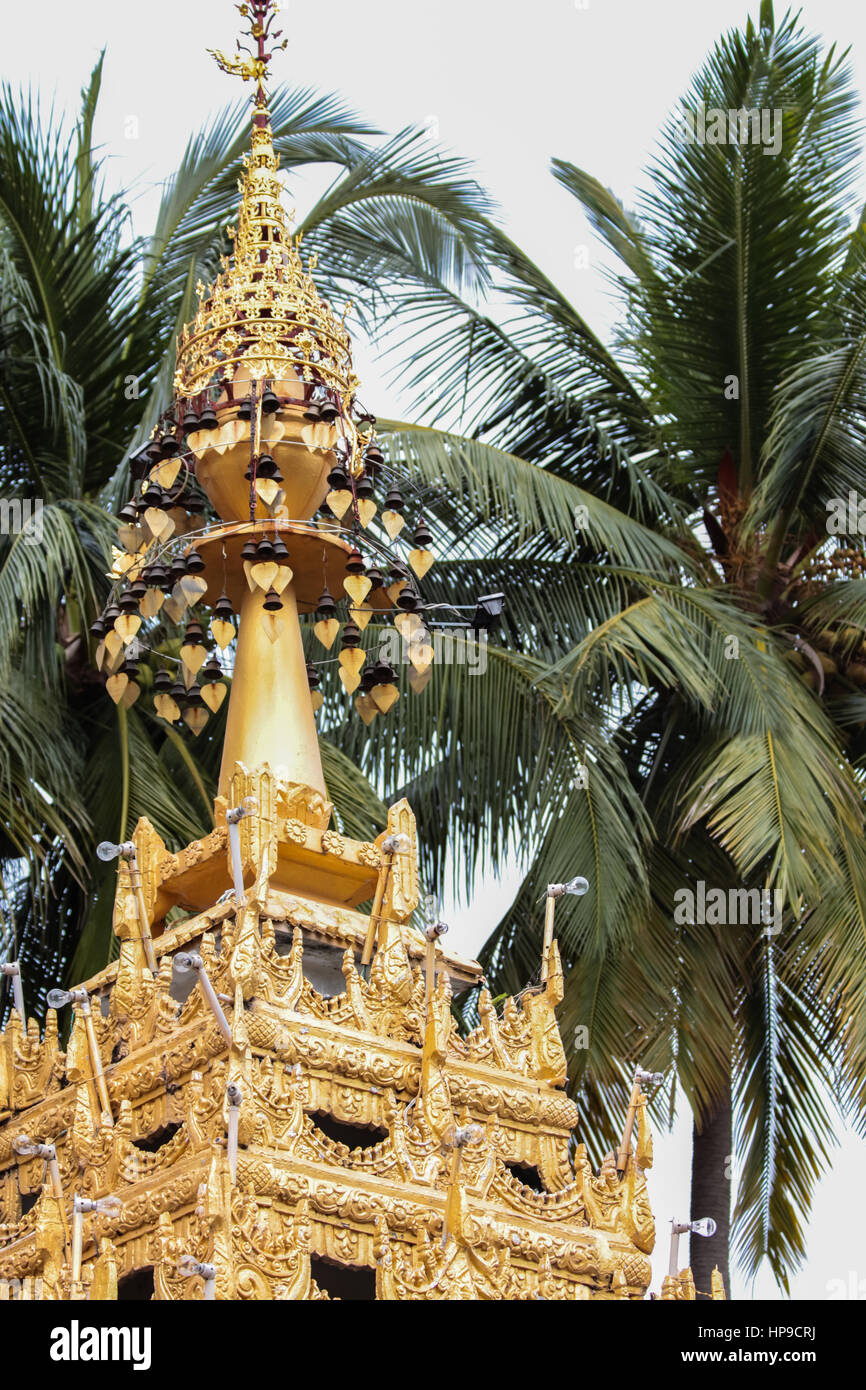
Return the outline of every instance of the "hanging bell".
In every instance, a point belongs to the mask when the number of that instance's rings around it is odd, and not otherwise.
[[[374,592],[382,589],[385,583],[385,577],[382,571],[375,565],[368,569],[367,574],[371,587],[370,592]]]
[[[387,592],[392,603],[396,604],[399,597],[410,581],[410,577],[405,567],[401,564],[394,562],[390,571]]]
[[[360,673],[366,660],[366,654],[360,646],[361,634],[357,625],[350,621],[344,626],[339,662],[341,667],[340,678],[347,692],[352,695],[360,683]]]
[[[119,519],[126,526],[134,526],[137,520],[138,512],[134,503],[130,500],[121,510],[119,514]]]
[[[276,394],[271,389],[267,389],[263,394],[261,404],[262,413],[266,415],[271,415],[276,413],[280,408],[280,401]]]
[[[266,612],[280,612],[284,606],[279,596],[273,588],[267,592],[263,607]]]
[[[396,602],[396,606],[404,612],[411,613],[416,613],[420,610],[422,606],[420,597],[411,585],[407,585],[400,594]]]
[[[365,529],[375,517],[377,510],[377,506],[374,500],[374,483],[372,475],[365,472],[357,482],[355,492],[359,521]]]
[[[172,724],[178,722],[181,716],[180,707],[175,697],[169,672],[163,669],[157,672],[154,683],[154,706],[159,717]],[[180,685],[179,689],[183,698],[186,694],[184,687]]]
[[[200,678],[202,699],[212,713],[217,713],[226,697],[226,687],[223,681],[223,673],[218,657],[214,654],[208,660],[201,672]]]
[[[198,575],[205,571],[206,567],[205,560],[198,550],[193,548],[186,557],[186,570],[188,574],[194,575]]]
[[[89,629],[91,635],[98,643],[104,638],[106,631],[106,626],[102,617],[98,616]]]
[[[248,396],[240,402],[238,410],[237,418],[244,421],[250,421],[252,416],[252,398]]]
[[[146,454],[149,462],[149,466],[153,467],[162,461],[163,456],[161,443],[154,438],[146,448]]]
[[[384,464],[384,456],[380,448],[377,443],[371,442],[365,451],[364,456],[364,462],[366,468],[374,479],[377,475],[378,471]]]
[[[432,543],[432,536],[424,521],[421,519],[414,535],[415,547],[408,556],[409,563],[418,578],[422,579],[433,565],[434,557],[430,547]]]
[[[106,682],[106,689],[115,704],[123,704],[123,708],[130,708],[136,701],[140,693],[140,687],[137,680],[138,674],[138,662],[132,659],[126,659],[116,674],[108,678]]]
[[[340,412],[336,405],[330,399],[326,399],[320,403],[319,412],[321,422],[327,425],[332,425],[338,417]]]
[[[307,405],[304,411],[304,419],[314,424],[321,423],[321,407],[318,401],[312,399]]]
[[[179,451],[179,442],[173,434],[167,433],[162,436],[160,443],[160,448],[161,458],[173,458]]]
[[[188,564],[187,557],[183,555],[179,555],[174,558],[169,573],[169,587],[173,588],[179,581],[185,577],[188,571]]]
[[[141,626],[142,620],[139,610],[139,600],[129,588],[122,596],[120,600],[120,613],[114,623],[114,630],[120,638],[124,645],[128,646],[137,634]]]
[[[206,405],[201,414],[198,421],[198,429],[202,431],[216,431],[219,427],[219,422],[212,405]]]
[[[380,660],[373,668],[373,680],[370,692],[371,697],[382,714],[387,714],[400,697],[396,674],[391,665]]]
[[[193,409],[189,408],[184,414],[181,428],[185,436],[196,431],[201,427],[199,418]]]
[[[136,479],[144,478],[152,465],[146,449],[142,449],[130,458],[130,472],[132,477]]]
[[[289,551],[281,536],[277,535],[274,539],[273,544],[273,558],[280,564],[289,561],[290,557]]]
[[[197,684],[193,684],[186,694],[184,704],[183,719],[196,737],[202,731],[209,717],[207,710],[205,709],[200,688]]]
[[[339,631],[340,625],[336,617],[337,609],[335,600],[326,586],[320,598],[317,613],[320,620],[315,624],[314,631],[317,638],[326,649],[330,650]]]
[[[186,674],[193,678],[197,675],[207,657],[207,651],[203,644],[204,633],[200,624],[197,620],[193,619],[187,625],[183,645],[180,651],[180,657]]]
[[[382,514],[382,522],[391,540],[395,540],[405,526],[405,520],[403,515],[404,505],[402,494],[396,489],[391,489],[386,496],[384,508]]]
[[[314,665],[309,662],[306,667],[309,688],[311,695],[311,704],[314,712],[321,708],[324,702],[324,697],[319,687],[321,683],[319,675]]]
[[[225,650],[236,635],[236,628],[233,621],[234,614],[231,603],[227,595],[223,592],[214,607],[210,628],[211,634],[221,650]]]
[[[282,481],[282,478],[274,458],[269,454],[262,454],[258,460],[257,477]]]
[[[350,480],[347,472],[341,464],[336,464],[328,475],[328,482],[330,490],[326,498],[326,502],[335,516],[340,520],[352,504],[353,498]]]
[[[257,546],[255,541],[251,537],[244,545],[241,551],[241,558],[246,579],[251,592],[255,590],[256,584],[251,575],[251,570],[256,561],[257,555]]]
[[[372,724],[379,712],[378,707],[371,697],[370,692],[371,688],[370,682],[372,675],[371,670],[365,670],[361,678],[361,692],[354,701],[354,706],[356,711],[368,727]]]
[[[266,591],[272,589],[277,573],[278,567],[274,558],[274,547],[268,538],[264,537],[257,543],[255,557],[250,566],[248,577],[252,584]]]

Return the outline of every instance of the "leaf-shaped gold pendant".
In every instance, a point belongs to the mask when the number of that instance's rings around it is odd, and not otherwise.
[[[221,706],[227,694],[226,686],[221,682],[215,682],[203,686],[201,692],[203,701],[213,713],[217,713]]]
[[[373,617],[373,610],[369,608],[361,608],[353,606],[350,609],[350,616],[357,625],[360,631],[364,631]]]
[[[135,526],[124,526],[119,528],[118,538],[126,551],[131,554],[137,554],[146,542],[147,536],[142,528]]]
[[[432,666],[428,666],[423,672],[420,672],[413,667],[410,667],[408,675],[408,681],[411,688],[415,694],[421,694],[432,677]]]
[[[336,619],[332,618],[327,620],[321,620],[315,624],[314,631],[315,635],[325,648],[330,650],[340,630],[340,622]]]
[[[387,714],[400,697],[400,692],[396,684],[387,684],[374,687],[371,693],[371,697],[382,714]]]
[[[406,642],[411,642],[414,635],[423,625],[421,619],[417,614],[400,612],[395,618],[394,626]]]
[[[373,582],[365,575],[349,574],[344,581],[344,589],[347,595],[358,605],[362,604],[370,592]]]
[[[183,714],[183,719],[195,736],[198,736],[205,726],[209,718],[209,715],[206,709],[196,706],[185,710]]]
[[[181,712],[179,707],[171,695],[162,693],[154,697],[154,706],[159,717],[172,724],[178,722],[181,717]]]
[[[326,500],[329,507],[333,513],[338,519],[342,518],[351,505],[353,498],[352,491],[345,489],[328,492]]]
[[[129,677],[124,673],[121,672],[109,677],[106,682],[106,689],[110,697],[115,704],[119,704],[129,683]]]
[[[254,584],[266,592],[271,588],[279,568],[275,561],[251,563],[250,576]]]
[[[359,521],[363,528],[367,528],[374,518],[378,509],[376,503],[370,499],[361,499],[357,505]]]
[[[397,538],[404,528],[406,524],[404,517],[400,514],[391,510],[386,510],[382,515],[382,522],[392,542]]]
[[[114,629],[121,639],[124,645],[128,645],[134,639],[142,624],[142,618],[137,614],[127,614],[123,613],[115,620]]]
[[[431,551],[424,549],[413,549],[408,556],[409,564],[419,579],[422,579],[430,569],[434,562],[434,556]]]
[[[284,626],[283,621],[277,613],[273,612],[263,612],[262,618],[266,635],[273,644],[282,632]]]
[[[160,589],[148,589],[140,601],[139,607],[144,618],[149,619],[155,617],[160,611],[165,601],[165,595]]]
[[[234,638],[236,634],[236,627],[231,622],[216,618],[211,621],[210,630],[211,634],[221,650],[225,650]]]
[[[363,720],[365,724],[369,727],[379,712],[377,707],[368,694],[362,694],[355,699],[354,704],[355,709]]]
[[[197,643],[183,646],[180,651],[181,660],[188,671],[195,675],[204,663],[207,656],[206,648],[202,645]]]
[[[185,575],[178,581],[181,590],[188,603],[193,606],[207,592],[207,581],[201,575]]]
[[[181,467],[181,458],[173,457],[165,460],[157,465],[151,476],[161,488],[170,490],[177,478]]]
[[[167,540],[175,532],[175,523],[167,513],[158,508],[148,507],[144,514],[144,519],[154,539],[161,540]]]

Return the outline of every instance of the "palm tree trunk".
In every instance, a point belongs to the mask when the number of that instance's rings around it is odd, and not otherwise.
[[[716,1234],[709,1239],[693,1234],[690,1239],[690,1263],[697,1290],[704,1294],[710,1292],[712,1271],[717,1266],[723,1275],[726,1292],[730,1298],[729,1256],[731,1175],[732,1169],[732,1112],[731,1093],[729,1085],[714,1113],[699,1126],[696,1120],[693,1135],[691,1197],[691,1221],[711,1216],[717,1224]]]

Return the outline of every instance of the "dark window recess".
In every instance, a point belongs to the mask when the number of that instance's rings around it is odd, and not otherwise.
[[[514,1162],[507,1162],[505,1165],[514,1177],[525,1186],[539,1193],[544,1193],[546,1189],[541,1175],[537,1167]]]
[[[373,1148],[388,1137],[388,1131],[382,1129],[361,1127],[341,1122],[328,1112],[313,1112],[310,1117],[318,1129],[335,1142],[346,1145],[350,1149],[366,1149]]]
[[[134,1141],[135,1147],[144,1152],[154,1153],[166,1145],[178,1131],[180,1125],[176,1123],[170,1123],[147,1136]]]
[[[117,1296],[118,1300],[135,1301],[149,1301],[153,1299],[154,1291],[154,1272],[152,1266],[145,1266],[130,1273],[119,1279]]]
[[[311,1256],[311,1274],[319,1288],[328,1293],[331,1298],[343,1301],[376,1301],[376,1278],[374,1270],[364,1267],[356,1267],[337,1264],[316,1256]]]
[[[20,1193],[21,1213],[22,1217],[28,1214],[36,1204],[40,1194],[40,1190],[29,1193]]]

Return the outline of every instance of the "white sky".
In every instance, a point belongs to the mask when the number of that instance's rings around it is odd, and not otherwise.
[[[610,299],[588,225],[548,172],[549,158],[558,155],[588,170],[630,204],[660,126],[718,35],[759,8],[730,0],[709,5],[683,0],[550,0],[443,0],[424,5],[392,0],[285,0],[283,18],[291,47],[275,64],[280,79],[341,94],[347,102],[388,133],[412,124],[432,125],[443,144],[474,160],[480,179],[499,201],[507,231],[566,293],[603,337],[614,321]],[[112,159],[118,184],[136,183],[136,230],[146,231],[158,201],[157,183],[175,167],[189,134],[235,95],[241,84],[220,74],[205,47],[231,49],[239,18],[228,0],[149,0],[146,5],[90,0],[42,0],[34,10],[3,0],[0,78],[39,85],[43,97],[73,111],[100,48],[108,47],[95,137]],[[836,1165],[819,1189],[809,1230],[809,1266],[793,1283],[794,1298],[826,1298],[839,1280],[866,1296],[866,1209],[851,1196],[862,1189],[866,1144],[843,1135]],[[672,1136],[658,1139],[650,1189],[659,1232],[655,1264],[658,1280],[667,1259],[666,1222],[688,1212],[690,1124],[681,1120]],[[854,68],[860,90],[866,61],[866,8],[844,0],[808,0],[801,6],[806,25],[842,47],[852,44]],[[469,909],[449,908],[455,948],[475,951],[513,897],[517,878],[499,885],[486,880]],[[405,405],[375,367],[375,351],[360,345],[358,355],[366,402],[380,414],[399,416]],[[752,1291],[756,1297],[775,1297],[773,1281],[763,1276]],[[576,269],[578,247],[589,247],[589,267]],[[315,190],[292,189],[299,208]],[[734,1295],[746,1297],[750,1290],[735,1282]],[[292,41],[303,16],[305,38]]]

